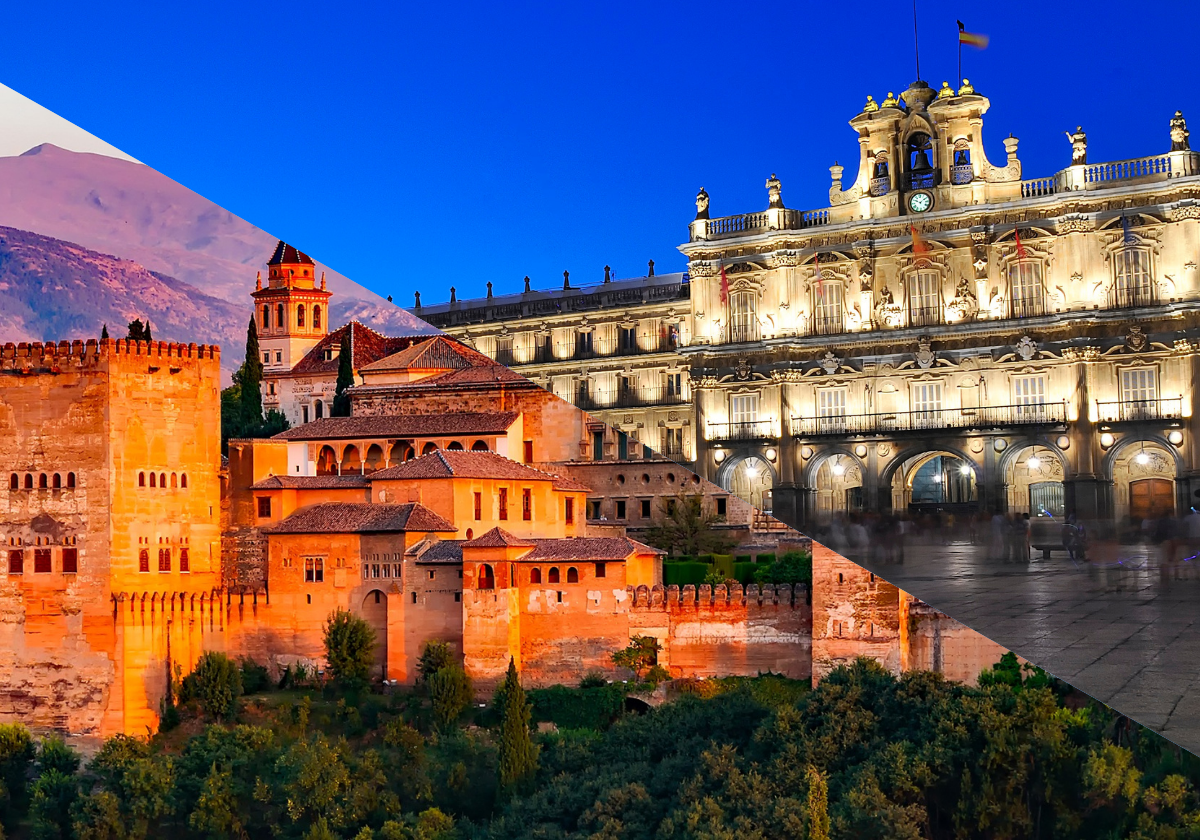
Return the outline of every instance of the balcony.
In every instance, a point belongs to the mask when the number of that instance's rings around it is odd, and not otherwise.
[[[1066,402],[1024,405],[985,406],[970,408],[920,410],[916,411],[792,418],[792,435],[801,438],[905,432],[917,432],[945,429],[977,429],[1066,424]]]
[[[1016,319],[1042,316],[1047,314],[1044,295],[1040,294],[1035,294],[1030,296],[1015,298],[1010,303],[1010,317]]]
[[[955,185],[963,185],[971,183],[974,177],[974,169],[972,164],[952,165],[951,172],[951,183]]]
[[[678,341],[667,337],[652,339],[641,338],[637,344],[620,344],[611,348],[598,348],[582,344],[561,344],[553,345],[543,344],[521,353],[513,351],[498,351],[494,360],[509,367],[530,364],[543,364],[555,362],[589,360],[673,352],[678,348]]]
[[[775,423],[771,420],[737,421],[719,423],[709,422],[707,440],[715,442],[732,442],[774,440],[778,437],[775,427]]]
[[[681,405],[688,403],[688,397],[674,389],[659,385],[623,388],[577,393],[575,404],[577,408],[593,411],[614,408],[626,408]]]
[[[810,324],[810,334],[815,335],[837,335],[846,332],[844,313],[840,312],[833,313],[819,313],[812,318]]]
[[[1183,402],[1181,398],[1157,398],[1142,400],[1127,400],[1107,402],[1101,402],[1097,404],[1099,422],[1104,423],[1158,421],[1166,420],[1174,422],[1183,418]]]
[[[761,333],[757,324],[735,324],[727,327],[726,332],[726,343],[736,344],[757,342],[761,340]]]
[[[941,326],[944,322],[944,308],[939,304],[928,306],[909,306],[909,327]]]
[[[1128,286],[1116,286],[1110,290],[1108,297],[1109,308],[1118,309],[1136,308],[1153,305],[1157,302],[1152,283],[1145,283]]]

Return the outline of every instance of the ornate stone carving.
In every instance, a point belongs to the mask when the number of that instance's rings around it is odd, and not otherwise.
[[[709,195],[702,186],[697,195],[695,200],[697,211],[695,219],[699,220],[704,220],[709,219]]]
[[[1131,326],[1127,335],[1125,343],[1126,347],[1129,351],[1134,353],[1141,352],[1147,348],[1148,344],[1148,338],[1144,333],[1140,326]]]
[[[977,314],[979,307],[976,294],[972,291],[970,282],[965,278],[961,278],[955,292],[955,298],[950,302],[949,307],[956,315],[958,320],[968,320]]]
[[[1192,203],[1178,205],[1170,211],[1169,216],[1172,221],[1179,221],[1187,219],[1200,219],[1200,204]]]
[[[1038,353],[1038,344],[1028,335],[1024,335],[1015,346],[1015,352],[1022,360],[1027,361],[1034,359]]]
[[[877,444],[877,454],[881,457],[886,457],[891,454],[892,448],[891,444],[886,442]]]
[[[773,208],[780,209],[784,208],[781,193],[781,182],[773,172],[766,182],[766,187],[768,191],[769,201],[769,208]]]
[[[800,251],[790,250],[779,250],[765,256],[768,268],[791,267],[800,265],[802,257]]]
[[[1095,224],[1093,220],[1085,216],[1079,215],[1065,216],[1057,221],[1057,229],[1060,234],[1081,233],[1086,233],[1095,230]]]
[[[1174,342],[1174,350],[1179,353],[1184,354],[1191,353],[1196,349],[1196,345],[1191,341],[1187,339],[1179,339]]]
[[[875,307],[875,321],[878,325],[895,328],[901,325],[903,321],[903,308],[894,302],[894,298],[888,286],[884,283],[879,290],[878,297]]]
[[[745,357],[738,358],[738,362],[734,370],[736,378],[740,381],[745,381],[749,379],[752,372],[753,368]]]
[[[1160,452],[1148,452],[1142,451],[1130,459],[1130,473],[1134,475],[1173,475],[1176,466]]]
[[[827,351],[819,362],[819,365],[825,373],[831,375],[837,373],[841,366],[841,358],[837,356],[831,351]]]
[[[927,336],[921,336],[918,340],[918,348],[914,355],[915,363],[922,369],[927,369],[931,368],[936,360],[936,354],[931,347],[931,339]]]
[[[716,261],[701,261],[693,260],[688,263],[689,274],[693,277],[709,277],[716,276],[719,272],[719,263]]]
[[[1087,136],[1080,125],[1074,133],[1068,131],[1065,133],[1072,145],[1072,165],[1084,165],[1087,161]]]

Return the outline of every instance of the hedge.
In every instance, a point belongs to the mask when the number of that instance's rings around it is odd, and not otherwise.
[[[777,558],[775,553],[761,553],[756,556],[756,563],[771,563],[775,562]]]
[[[697,586],[703,584],[706,576],[712,568],[706,563],[669,561],[663,564],[663,581],[665,586],[676,585],[682,587],[689,584]]]
[[[748,554],[743,555],[738,555],[734,558],[734,562],[742,563],[743,562],[750,563],[748,562],[753,562],[753,556]]]
[[[733,577],[734,573],[733,569],[734,559],[733,555],[725,554],[717,554],[713,556],[713,563],[715,570],[719,572],[726,578]]]
[[[621,715],[624,709],[625,686],[618,684],[584,689],[555,686],[544,689],[532,689],[527,694],[532,704],[534,720],[549,721],[564,729],[582,729],[605,730]]]
[[[747,585],[754,582],[754,577],[755,571],[759,568],[758,564],[752,562],[750,563],[741,562],[733,564],[733,572],[732,577],[742,584]]]

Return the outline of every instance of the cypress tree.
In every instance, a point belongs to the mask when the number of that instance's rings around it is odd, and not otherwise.
[[[128,324],[128,331],[127,338],[131,340],[140,341],[144,341],[148,340],[145,333],[145,328],[141,320],[136,318]]]
[[[514,660],[510,658],[510,663],[505,680],[499,692],[502,718],[499,747],[499,782],[502,790],[511,790],[532,778],[537,768],[537,752],[530,736],[530,724],[532,708],[520,684]]]
[[[144,329],[143,338],[147,343],[153,341],[150,324],[149,320],[147,319]]]
[[[825,777],[816,767],[809,765],[806,771],[808,786],[807,802],[808,822],[808,832],[807,837],[811,840],[829,840],[830,834],[830,825],[827,800],[828,794],[828,789]]]
[[[99,338],[103,341],[109,339],[109,335],[106,322],[102,327],[102,331]]]
[[[252,315],[247,330],[245,358],[238,380],[240,387],[241,419],[241,434],[254,434],[263,423],[261,385],[263,369],[255,319]]]
[[[354,385],[351,343],[351,330],[348,326],[340,343],[338,374],[336,384],[336,391],[331,413],[331,416],[348,417],[351,413],[350,399],[346,390]]]

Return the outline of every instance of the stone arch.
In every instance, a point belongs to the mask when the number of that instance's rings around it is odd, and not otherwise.
[[[1036,516],[1045,513],[1056,516],[1065,514],[1065,482],[1071,473],[1069,461],[1059,447],[1051,441],[1031,438],[1014,442],[1003,452],[997,463],[997,472],[1003,484],[1005,505],[1008,511]]]
[[[1152,434],[1140,436],[1130,435],[1114,444],[1102,461],[1104,476],[1112,482],[1113,517],[1118,521],[1134,518],[1153,518],[1177,513],[1180,507],[1178,495],[1185,466],[1179,452],[1161,436]]]
[[[462,443],[456,440],[450,442],[446,447],[447,451],[464,451],[464,447]]]
[[[319,451],[316,462],[316,469],[317,475],[334,475],[338,474],[338,467],[336,454],[332,447],[328,445],[323,445]]]
[[[426,443],[422,449],[422,456],[427,455],[432,453],[438,450],[437,444],[431,441]]]
[[[868,505],[865,494],[867,471],[863,461],[843,446],[832,446],[822,453],[813,455],[805,469],[806,474],[811,477],[807,486],[815,490],[814,508],[818,515],[850,512],[865,509]]]
[[[373,443],[368,447],[364,464],[364,471],[367,473],[372,473],[383,469],[385,465],[383,448],[377,443]]]
[[[489,564],[484,563],[479,566],[477,578],[477,589],[484,590],[491,590],[496,588],[494,568]]]
[[[340,470],[341,474],[346,474],[361,473],[363,468],[360,451],[358,447],[354,444],[347,444],[342,451],[340,466]]]
[[[974,457],[955,445],[936,447],[924,444],[910,446],[896,454],[880,472],[880,488],[891,488],[891,509],[896,510],[909,510],[913,504],[957,505],[962,504],[977,505],[980,497],[979,486],[981,467]],[[969,475],[959,473],[951,475],[943,472],[943,481],[950,490],[942,492],[950,497],[939,502],[914,501],[913,481],[935,459],[948,457],[961,462],[969,468]]]
[[[371,626],[375,633],[375,645],[373,649],[373,675],[383,680],[387,680],[388,642],[388,595],[380,589],[374,589],[366,593],[361,605],[361,617]]]
[[[769,513],[772,507],[771,492],[778,481],[778,474],[774,465],[758,452],[744,452],[726,459],[717,472],[717,482],[721,487],[738,496],[762,512]]]
[[[472,444],[471,451],[490,451],[487,441],[483,440],[477,440]]]

